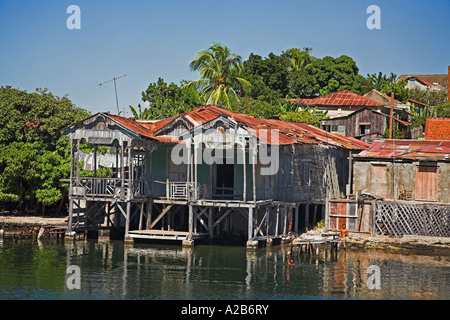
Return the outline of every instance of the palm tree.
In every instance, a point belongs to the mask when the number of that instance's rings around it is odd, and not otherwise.
[[[301,71],[309,64],[316,59],[316,58],[310,55],[312,49],[306,47],[301,50],[297,48],[293,48],[286,50],[286,54],[290,59],[292,65],[292,69],[294,72],[297,71]]]
[[[194,88],[200,92],[201,97],[205,100],[207,104],[213,104],[217,105],[222,104],[229,107],[233,104],[239,104],[239,94],[242,95],[243,91],[250,91],[251,83],[243,78],[243,69],[240,55],[233,54],[228,47],[219,43],[213,43],[208,50],[203,50],[197,53],[196,58],[190,62],[189,67],[191,71],[199,71],[201,79],[189,82],[185,86]]]

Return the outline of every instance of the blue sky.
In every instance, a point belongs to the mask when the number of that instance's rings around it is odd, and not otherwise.
[[[403,74],[425,74],[446,73],[450,60],[450,0],[417,1],[413,0],[275,0],[232,0],[226,1],[204,0],[142,0],[120,1],[89,0],[49,1],[0,0],[0,85],[7,85],[32,92],[38,87],[47,88],[57,96],[67,95],[75,104],[92,112],[105,111],[116,112],[113,82],[99,88],[97,84],[125,74],[125,78],[117,80],[120,107],[130,116],[128,105],[136,105],[141,102],[141,92],[160,77],[169,82],[198,79],[198,74],[189,71],[188,64],[200,50],[207,49],[212,42],[221,42],[246,59],[251,52],[265,57],[271,52],[278,54],[292,47],[311,47],[315,57],[348,55],[356,61],[362,75],[377,72]],[[369,5],[379,5],[381,13],[381,30],[369,30],[365,24],[370,15],[366,11]],[[72,4],[81,8],[81,30],[69,30],[65,24],[70,15],[65,11]]]

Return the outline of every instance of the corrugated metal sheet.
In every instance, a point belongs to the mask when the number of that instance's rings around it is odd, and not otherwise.
[[[377,102],[363,96],[361,96],[348,90],[344,90],[338,92],[323,96],[311,99],[291,99],[291,103],[297,103],[300,105],[311,105],[318,106],[322,105],[345,106],[384,106],[384,104]]]
[[[193,127],[200,124],[210,121],[220,116],[230,117],[251,133],[267,144],[273,144],[286,145],[295,143],[326,144],[353,150],[361,150],[367,148],[369,144],[356,139],[335,134],[333,134],[308,124],[302,123],[296,123],[271,119],[262,119],[247,115],[232,112],[212,105],[209,105],[193,109],[192,111],[150,123],[138,122],[134,120],[114,115],[107,115],[123,125],[144,136],[158,140],[162,142],[170,142],[179,143],[178,137],[162,136],[157,134],[169,126],[175,121],[181,117]],[[274,137],[271,130],[278,130],[279,135]]]
[[[369,148],[361,152],[357,155],[354,156],[357,158],[393,158],[419,160],[450,160],[450,140],[382,140],[373,142]]]

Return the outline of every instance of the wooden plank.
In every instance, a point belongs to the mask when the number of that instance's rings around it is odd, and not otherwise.
[[[149,229],[152,229],[161,218],[171,209],[173,205],[171,204],[169,205],[168,205],[154,221],[150,224]]]

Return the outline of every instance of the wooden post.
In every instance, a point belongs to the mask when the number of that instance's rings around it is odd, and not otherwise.
[[[189,228],[188,232],[189,232],[188,238],[191,239],[193,238],[193,219],[194,217],[193,208],[192,204],[189,204],[189,219],[188,223],[189,227],[187,228]]]
[[[125,230],[125,241],[128,238],[129,230],[130,216],[131,202],[129,201],[127,201],[126,213]]]
[[[213,223],[213,207],[211,207],[209,208],[208,225],[208,230],[210,239],[214,238],[213,237],[213,228],[214,230]]]
[[[246,202],[246,191],[247,187],[246,167],[246,147],[245,140],[244,138],[243,151],[243,200],[245,204]]]
[[[69,211],[68,228],[68,232],[72,232],[73,215],[73,200],[71,196],[69,196]]]
[[[394,92],[391,92],[391,96],[390,113],[390,117],[389,134],[389,139],[392,139],[393,123],[393,114],[394,96]]]
[[[308,231],[309,217],[309,203],[305,204],[305,231]]]
[[[79,167],[80,149],[80,140],[82,139],[78,139],[77,142],[77,160],[76,164],[77,168],[76,171],[76,181],[77,187],[79,184],[79,169],[80,165]]]
[[[295,225],[294,230],[297,235],[298,233],[298,220],[299,206],[297,206],[299,205],[295,206]]]
[[[275,232],[275,236],[278,236],[279,224],[279,211],[280,209],[278,204],[277,206],[276,217]]]
[[[151,226],[152,220],[152,216],[153,202],[153,198],[149,198],[151,199],[147,202],[147,215],[146,228],[148,231],[150,224]]]
[[[139,228],[137,229],[142,230],[143,218],[144,207],[145,203],[143,202],[141,202],[140,205],[140,213],[139,224]]]
[[[256,160],[257,162],[256,153],[256,138],[253,138],[252,149],[252,171],[253,189],[253,200],[255,204],[256,202]]]
[[[125,168],[124,157],[125,141],[122,141],[121,152],[121,159],[120,163],[121,167],[121,187],[124,188],[125,188]]]
[[[95,143],[94,148],[94,178],[97,178],[97,146]]]
[[[249,207],[248,220],[248,240],[251,241],[252,241],[253,237],[253,207]]]

